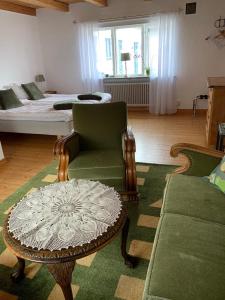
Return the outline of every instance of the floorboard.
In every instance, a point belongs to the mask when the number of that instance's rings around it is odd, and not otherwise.
[[[135,112],[133,111],[129,113],[129,125],[132,129],[135,135],[137,152],[136,153],[136,162],[143,162],[165,164],[182,164],[184,158],[172,159],[168,153],[172,144],[180,142],[187,142],[205,146],[205,115],[200,114],[194,117],[190,113],[180,113],[170,116],[153,116],[146,112]],[[52,148],[57,137],[53,136],[32,135],[24,134],[1,134],[0,137],[5,157],[5,161],[0,163],[0,202],[12,193],[16,191],[17,188],[23,184],[53,160]]]

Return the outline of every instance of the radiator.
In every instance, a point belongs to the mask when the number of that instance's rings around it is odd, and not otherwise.
[[[149,104],[150,90],[150,79],[147,77],[142,77],[138,78],[105,78],[104,81],[104,91],[111,94],[112,96],[112,101],[124,101],[130,106],[148,106]]]

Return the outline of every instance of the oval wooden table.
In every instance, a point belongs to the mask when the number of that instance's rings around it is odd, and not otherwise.
[[[111,242],[117,235],[122,230],[121,253],[124,259],[125,264],[130,267],[134,267],[137,261],[136,258],[127,254],[126,247],[129,225],[129,221],[126,208],[122,203],[122,208],[116,221],[112,226],[108,227],[107,231],[90,242],[81,246],[71,247],[67,249],[57,250],[49,251],[51,250],[40,250],[22,245],[19,240],[14,238],[12,233],[8,229],[8,223],[10,216],[10,212],[5,222],[3,230],[3,236],[5,244],[13,254],[17,256],[18,262],[18,268],[10,275],[14,281],[19,281],[24,277],[25,261],[26,260],[38,263],[46,264],[49,271],[60,286],[66,300],[73,300],[71,285],[72,275],[75,265],[76,260],[89,255],[101,249]]]

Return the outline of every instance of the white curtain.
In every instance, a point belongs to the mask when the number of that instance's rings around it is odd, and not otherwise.
[[[102,74],[98,71],[97,66],[97,45],[98,33],[97,35],[98,27],[98,23],[85,22],[87,23],[78,23],[74,26],[76,26],[76,42],[78,46],[79,57],[80,61],[80,73],[82,85],[82,93],[92,93],[98,91],[103,91],[103,79]]]
[[[150,96],[149,109],[151,113],[158,114],[171,114],[176,113],[177,107],[175,91],[176,75],[176,65],[177,33],[177,13],[170,13],[168,14],[161,14],[151,18],[147,32],[148,36],[149,50],[149,62],[151,78]]]

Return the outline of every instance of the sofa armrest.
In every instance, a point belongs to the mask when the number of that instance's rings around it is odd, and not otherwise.
[[[186,157],[186,161],[185,165],[176,169],[175,173],[183,173],[187,175],[198,176],[208,176],[216,166],[217,166],[224,155],[224,152],[219,151],[196,145],[192,144],[183,143],[179,143],[172,146],[169,154],[173,157],[177,157],[180,153]]]
[[[75,132],[70,135],[65,137],[60,138],[56,141],[53,152],[54,152],[54,156],[59,156],[58,179],[60,181],[64,181],[68,179],[68,166],[71,161],[78,155],[79,151],[79,134]]]
[[[126,129],[128,130],[123,133],[122,139],[123,143],[123,154],[125,162],[126,170],[126,190],[130,192],[130,196],[129,194],[130,200],[132,197],[132,193],[135,201],[137,197],[137,184],[136,171],[135,154],[136,150],[135,139],[133,133],[130,129]]]

